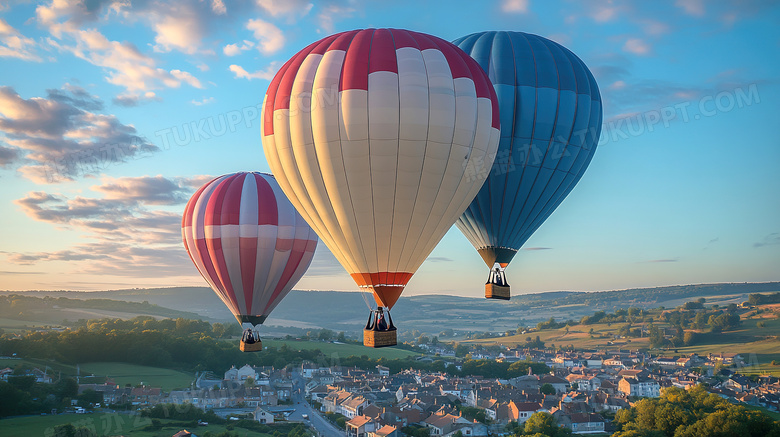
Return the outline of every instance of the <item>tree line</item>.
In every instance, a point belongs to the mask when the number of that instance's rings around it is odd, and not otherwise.
[[[707,392],[700,384],[689,390],[685,390],[673,387],[664,390],[660,398],[654,399],[642,399],[628,409],[619,410],[614,419],[619,431],[613,437],[705,437],[728,436],[755,437],[780,437],[780,422],[775,421],[764,412],[732,404],[719,396]]]

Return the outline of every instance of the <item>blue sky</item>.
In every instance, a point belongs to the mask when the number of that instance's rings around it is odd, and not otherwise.
[[[450,40],[482,30],[515,30],[539,34],[565,45],[584,60],[599,82],[606,116],[601,141],[587,173],[566,200],[534,235],[506,271],[514,293],[560,290],[601,290],[676,284],[780,280],[780,138],[777,119],[780,114],[780,7],[773,1],[734,1],[594,2],[515,0],[476,2],[253,0],[91,1],[87,4],[59,0],[35,3],[11,0],[0,7],[0,289],[98,289],[206,284],[188,260],[180,240],[180,214],[188,197],[211,176],[242,170],[269,171],[260,143],[259,105],[275,69],[307,44],[334,32],[367,27],[398,27],[429,33]],[[408,285],[407,294],[438,293],[480,297],[487,269],[465,238],[453,227]],[[354,283],[322,245],[299,289],[355,290]]]

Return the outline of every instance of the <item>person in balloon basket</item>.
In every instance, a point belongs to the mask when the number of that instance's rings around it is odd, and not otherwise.
[[[252,331],[252,330],[248,328],[244,330],[242,337],[242,341],[246,344],[253,344],[257,341],[255,341],[255,337]]]
[[[382,331],[386,331],[388,330],[388,326],[387,322],[385,318],[384,312],[380,312],[380,313],[377,319],[377,323],[376,326],[377,330]]]

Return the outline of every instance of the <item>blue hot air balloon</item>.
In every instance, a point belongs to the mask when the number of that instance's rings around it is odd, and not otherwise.
[[[504,270],[524,243],[558,206],[579,181],[592,159],[599,137],[602,119],[602,103],[597,85],[590,71],[578,57],[560,44],[536,35],[519,32],[491,31],[468,35],[453,42],[476,60],[491,79],[499,101],[501,132],[497,155],[487,180],[473,201],[457,222],[458,227],[478,251],[491,270],[486,287],[486,298],[510,299]]]

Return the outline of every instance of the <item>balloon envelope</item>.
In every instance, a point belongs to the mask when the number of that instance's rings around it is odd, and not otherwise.
[[[288,201],[272,175],[258,173],[237,173],[219,177],[207,183],[194,194],[186,206],[182,222],[182,234],[184,245],[197,269],[238,320],[256,325],[261,324],[304,274],[311,262],[318,240],[316,235]]]
[[[489,176],[474,200],[457,222],[457,226],[477,249],[487,265],[492,268],[496,262],[505,268],[518,250],[565,198],[581,178],[594,154],[601,128],[602,108],[598,87],[590,71],[578,57],[561,45],[540,36],[518,32],[491,32],[474,33],[453,42],[471,55],[488,74],[498,97],[501,122],[501,136],[497,155]]]
[[[331,35],[306,47],[285,64],[270,83],[263,105],[262,141],[268,163],[285,193],[360,287],[373,292],[378,305],[392,308],[407,282],[473,198],[483,182],[497,146],[499,125],[495,94],[483,70],[471,58],[450,43],[430,35],[399,29],[366,29]]]

